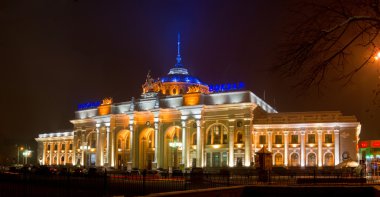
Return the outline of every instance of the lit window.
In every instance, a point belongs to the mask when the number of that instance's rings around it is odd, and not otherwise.
[[[332,134],[325,134],[325,143],[332,143]]]
[[[275,135],[275,144],[282,144],[282,135]]]
[[[259,138],[259,143],[262,144],[266,144],[266,136],[264,135],[260,135]]]
[[[308,143],[315,143],[315,134],[308,134]]]
[[[291,144],[298,144],[298,135],[291,135]]]
[[[237,143],[243,143],[243,139],[242,134],[243,133],[239,132],[237,134]]]

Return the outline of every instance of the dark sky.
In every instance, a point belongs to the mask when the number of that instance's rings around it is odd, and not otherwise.
[[[195,1],[175,0],[171,1],[77,0],[6,0],[0,2],[0,23],[1,107],[0,142],[1,152],[10,152],[16,143],[30,144],[36,146],[34,139],[40,133],[53,132],[59,129],[71,129],[73,125],[68,121],[74,118],[74,112],[79,103],[97,100],[110,96],[117,102],[126,101],[139,96],[147,71],[151,70],[154,77],[164,76],[175,63],[177,32],[181,32],[183,62],[192,74],[209,84],[218,83],[243,81],[250,90],[262,98],[265,90],[267,102],[275,106],[278,111],[301,111],[340,110],[346,115],[355,115],[362,124],[362,139],[380,139],[379,110],[371,104],[372,90],[377,84],[379,80],[376,70],[380,65],[371,64],[357,76],[349,86],[343,87],[331,84],[323,88],[323,95],[318,95],[312,91],[303,93],[293,88],[291,79],[283,79],[267,70],[277,62],[276,53],[280,40],[285,39],[289,15],[289,7],[283,0],[271,1],[227,1],[223,0]]]

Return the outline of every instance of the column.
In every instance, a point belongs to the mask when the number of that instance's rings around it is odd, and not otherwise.
[[[85,159],[86,159],[85,157],[85,153],[84,146],[88,145],[87,144],[85,133],[85,130],[81,130],[81,142],[80,146],[79,148],[80,148],[81,154],[81,165],[83,166],[88,163],[87,162]],[[80,147],[81,147],[82,147],[81,149]]]
[[[115,128],[114,126],[111,132],[111,140],[110,145],[111,143],[110,147],[111,145],[111,167],[115,167],[116,160],[115,155],[117,155],[116,150],[117,152],[116,147],[116,143],[115,145],[116,137],[116,133]]]
[[[300,149],[301,153],[301,167],[304,167],[305,165],[305,131],[301,131],[300,134],[301,132],[301,143],[300,141],[301,145],[301,151]]]
[[[101,166],[101,147],[100,143],[101,139],[100,134],[100,124],[96,124],[96,133],[97,139],[96,144],[97,142],[96,149],[96,166]]]
[[[203,167],[202,164],[202,138],[201,134],[202,136],[201,129],[201,120],[197,119],[199,120],[196,120],[197,132],[196,130],[197,135],[197,139],[196,154],[197,159],[196,163],[197,167]]]
[[[130,169],[132,166],[133,162],[134,150],[135,144],[133,143],[134,133],[133,121],[134,120],[130,121],[129,125],[130,135],[130,155],[128,163]]]
[[[60,165],[61,159],[61,153],[62,155],[61,150],[62,143],[61,142],[57,142],[57,163],[55,164]]]
[[[235,142],[234,137],[234,126],[233,124],[231,125],[229,127],[229,166],[232,167],[234,166],[234,140]],[[229,123],[231,124],[231,122]]]
[[[186,152],[187,153],[188,144],[187,143],[186,126],[186,120],[182,120],[182,149],[182,165],[183,163],[184,167],[188,167],[187,161],[187,157],[185,156],[187,156]]]
[[[106,163],[108,167],[109,165],[110,167],[110,152],[111,154],[110,147],[110,123],[105,123],[106,125],[106,136],[107,134],[106,139],[106,155],[104,163]]]
[[[64,155],[64,165],[66,165],[68,161],[68,155],[69,145],[69,141],[65,141],[65,148],[64,152],[65,150]]]
[[[258,132],[254,131],[253,147],[253,161],[256,162],[256,154],[257,144],[258,139],[257,135],[258,137]]]
[[[46,165],[46,156],[47,146],[46,142],[43,142],[43,155],[42,162],[43,160],[42,165]],[[20,148],[18,147],[17,147],[18,149]],[[19,155],[18,156],[19,158]]]
[[[322,131],[320,130],[317,131],[318,137],[318,166],[321,167],[322,165]]]
[[[289,133],[288,131],[284,131],[284,166],[288,166],[288,154],[289,156],[288,152],[289,138]]]
[[[340,152],[339,147],[340,149],[340,145],[339,142],[340,144],[339,134],[339,130],[338,128],[334,130],[334,145],[335,145],[334,149],[335,165],[339,164],[340,162]]]
[[[77,163],[76,159],[77,149],[76,151],[77,147],[76,149],[77,136],[76,138],[77,134],[77,131],[74,131],[74,134],[72,144],[73,144],[72,147],[72,154],[71,152],[72,160],[72,164],[73,166],[77,164],[76,161]]]
[[[268,137],[268,151],[272,152],[272,133],[274,132],[270,131],[267,131]]]
[[[50,145],[50,154],[49,165],[52,165],[53,158],[54,144],[53,143],[49,143]]]
[[[245,166],[249,167],[250,166],[251,158],[251,137],[250,133],[251,133],[250,129],[250,125],[245,125]]]
[[[158,129],[159,125],[158,118],[156,119],[155,117],[154,124],[154,140],[155,154],[154,163],[156,163],[156,168],[160,168],[158,167],[162,165],[159,165],[160,161],[159,163],[159,158],[161,157],[159,148],[159,144],[158,140],[159,136]]]

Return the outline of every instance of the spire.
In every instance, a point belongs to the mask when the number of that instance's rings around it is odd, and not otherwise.
[[[178,31],[177,49],[177,59],[176,57],[177,62],[175,66],[176,67],[182,67],[181,61],[182,59],[180,53],[180,34]]]

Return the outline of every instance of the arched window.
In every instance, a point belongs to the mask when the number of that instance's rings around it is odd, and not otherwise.
[[[148,142],[149,146],[147,147],[152,148],[153,146],[152,145],[153,141],[153,137],[152,133],[150,133],[148,138]]]
[[[334,158],[332,154],[333,153],[327,153],[325,154],[324,165],[327,166],[334,166]]]
[[[223,125],[219,124],[215,124],[217,125],[213,125],[209,130],[207,134],[207,143],[208,145],[213,144],[227,144],[228,142],[228,132],[226,128]]]
[[[283,164],[283,158],[281,154],[280,153],[276,153],[278,154],[275,154],[275,166],[282,166]]]
[[[192,145],[197,145],[197,136],[195,132],[192,136]]]
[[[237,134],[237,141],[236,139],[237,143],[243,143],[243,136],[241,132],[239,131]]]
[[[212,144],[220,144],[221,140],[221,125],[217,125],[213,127],[214,143]]]
[[[211,143],[212,135],[212,131],[209,131],[207,137],[207,145],[210,145]]]
[[[297,153],[292,153],[290,157],[290,166],[299,166],[299,157]]]
[[[117,145],[118,149],[121,149],[121,142],[122,144],[121,139],[118,139]]]
[[[308,166],[316,166],[316,157],[315,153],[309,153],[308,156],[308,160],[307,158],[308,162]]]
[[[130,149],[130,135],[127,135],[125,139],[125,149]]]

